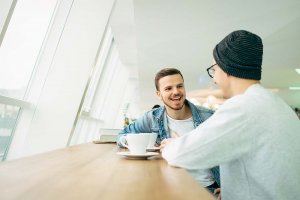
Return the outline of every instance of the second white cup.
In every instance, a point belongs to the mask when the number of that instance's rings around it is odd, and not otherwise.
[[[149,140],[148,147],[146,148],[151,149],[155,147],[154,145],[156,144],[156,142],[158,134],[156,133],[148,133],[149,135]]]

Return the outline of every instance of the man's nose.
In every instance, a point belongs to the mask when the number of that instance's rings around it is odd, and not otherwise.
[[[178,94],[179,93],[179,89],[178,88],[174,88],[173,91],[174,94]]]

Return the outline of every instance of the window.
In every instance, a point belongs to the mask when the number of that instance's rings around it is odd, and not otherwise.
[[[91,141],[97,133],[103,124],[103,122],[98,111],[104,105],[100,99],[105,97],[106,90],[108,90],[111,83],[107,78],[111,80],[111,76],[109,72],[116,67],[111,62],[111,58],[112,54],[117,54],[117,52],[113,51],[115,47],[112,33],[109,27],[106,32],[104,37],[103,42],[99,47],[99,53],[94,66],[93,71],[90,77],[90,81],[87,86],[87,91],[83,99],[83,103],[80,114],[76,123],[76,127],[73,127],[74,131],[71,136],[69,144],[77,144],[89,141]]]
[[[20,111],[20,107],[16,106],[13,106],[5,104],[0,104],[0,160],[4,160],[5,159],[6,153],[8,150],[9,145],[11,141],[13,132],[17,121],[18,115]]]
[[[16,1],[13,1],[12,6],[11,13],[8,14],[9,24],[3,28],[1,36],[0,61],[0,160],[5,160],[12,141],[19,117],[24,109],[33,111],[34,107],[29,101],[33,101],[33,97],[29,100],[27,93],[29,89],[32,76],[35,72],[38,58],[46,36],[48,28],[58,2],[49,0],[41,2],[37,2],[33,0],[27,0],[25,1],[19,1],[15,5]]]
[[[7,112],[8,105],[20,110],[15,115],[14,127],[10,122],[10,132],[4,130],[1,139],[6,140],[4,158],[8,160],[64,147],[69,144],[70,134],[73,130],[72,125],[78,121],[79,128],[93,134],[97,127],[81,121],[87,119],[98,126],[99,120],[89,112],[93,109],[93,100],[98,92],[99,81],[113,41],[112,36],[107,41],[107,46],[101,39],[114,4],[114,0],[104,0],[87,3],[83,1],[65,0],[47,0],[39,2],[32,0],[17,1],[17,3],[9,24],[1,46],[0,57],[0,103],[4,105],[3,112]],[[92,134],[79,134],[79,141],[86,140]],[[79,109],[83,117],[78,120],[76,113]],[[3,129],[7,129],[7,123],[2,123]],[[83,109],[81,109],[83,100],[86,100]],[[93,76],[90,72],[93,67]]]
[[[123,115],[122,111],[125,98],[129,83],[129,68],[122,64],[113,37],[110,27],[108,28],[95,65],[94,72],[91,76],[86,95],[83,100],[83,105],[74,128],[73,126],[74,131],[71,135],[70,144],[72,145],[90,141],[97,136],[101,128],[115,129],[119,129],[123,127],[123,123],[122,119]]]
[[[33,72],[38,55],[47,31],[48,25],[49,25],[55,4],[55,1],[46,1],[38,2],[31,0],[32,1],[18,1],[14,12],[11,19],[1,46],[0,51],[0,94],[3,95],[19,99],[23,99],[31,76]],[[45,6],[49,6],[49,9],[40,9]],[[28,10],[34,10],[34,12],[28,12]]]

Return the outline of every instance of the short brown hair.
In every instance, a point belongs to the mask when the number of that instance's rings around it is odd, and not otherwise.
[[[184,80],[182,75],[180,71],[178,69],[172,68],[166,68],[161,70],[156,74],[155,79],[155,86],[157,91],[159,91],[159,85],[158,83],[160,79],[166,76],[178,74],[180,74],[183,80]]]

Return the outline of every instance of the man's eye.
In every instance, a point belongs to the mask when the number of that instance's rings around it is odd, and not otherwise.
[[[166,88],[165,91],[170,91],[172,89],[170,88]]]

